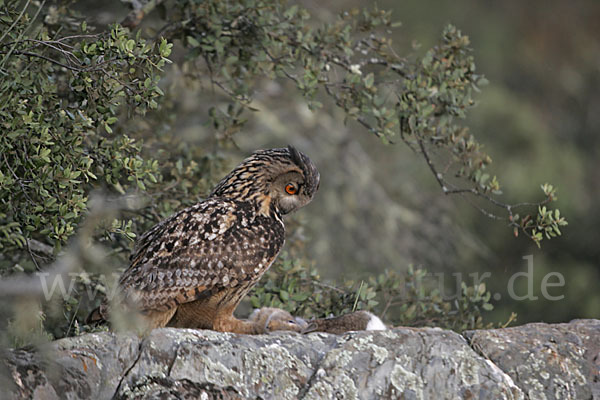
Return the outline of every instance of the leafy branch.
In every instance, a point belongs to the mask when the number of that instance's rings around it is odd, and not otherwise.
[[[549,210],[546,205],[556,199],[556,189],[549,184],[543,185],[544,199],[538,202],[510,204],[497,200],[501,193],[499,180],[484,171],[493,162],[476,139],[460,122],[475,104],[473,95],[487,80],[476,73],[468,38],[453,26],[445,28],[439,44],[426,52],[423,57],[399,56],[386,35],[398,26],[392,21],[390,12],[375,9],[342,13],[336,21],[316,29],[309,21],[313,19],[307,11],[295,5],[289,7],[283,2],[240,2],[233,6],[216,1],[208,1],[191,7],[176,2],[178,19],[171,20],[160,30],[171,39],[180,39],[188,50],[189,69],[197,71],[196,76],[206,76],[212,85],[222,91],[233,103],[226,113],[212,108],[210,115],[216,128],[228,138],[241,129],[245,120],[240,115],[245,110],[255,110],[252,106],[252,94],[260,76],[270,79],[283,78],[292,81],[308,101],[309,108],[318,110],[322,105],[318,96],[322,90],[336,106],[344,110],[347,119],[355,121],[386,143],[395,143],[398,139],[422,156],[445,194],[456,194],[478,198],[492,207],[492,211],[473,203],[477,209],[490,218],[506,221],[517,236],[521,232],[539,246],[542,239],[556,237],[567,223],[558,210]],[[196,58],[202,59],[206,72],[199,63],[192,64]]]
[[[499,185],[495,176],[487,186],[485,176],[478,176],[475,180],[480,183],[477,187],[465,188],[460,188],[445,179],[445,174],[438,171],[436,166],[432,161],[423,138],[416,134],[417,141],[422,155],[445,195],[455,194],[464,195],[471,195],[482,198],[491,204],[506,211],[507,217],[501,217],[477,205],[472,203],[481,213],[492,219],[507,221],[512,229],[516,238],[521,231],[535,242],[539,248],[544,236],[548,239],[561,235],[560,227],[568,224],[565,218],[560,216],[560,210],[547,210],[546,205],[551,202],[557,200],[556,189],[551,185],[546,183],[541,186],[545,196],[544,200],[534,203],[527,202],[512,204],[502,203],[487,193],[491,191],[500,194]],[[529,214],[522,218],[515,211],[525,208],[535,207],[539,211],[535,219]]]
[[[151,44],[138,35],[132,38],[129,31],[117,25],[106,32],[95,34],[89,32],[85,22],[74,24],[72,19],[47,22],[47,18],[38,19],[45,2],[34,4],[38,7],[29,14],[30,1],[20,5],[16,1],[3,6],[3,16],[0,22],[0,73],[12,78],[0,80],[0,125],[7,131],[0,139],[0,196],[3,200],[0,210],[0,249],[27,249],[37,269],[37,261],[29,245],[33,239],[42,243],[53,242],[56,252],[75,231],[75,227],[87,210],[88,195],[99,178],[123,194],[132,184],[140,190],[155,183],[158,164],[139,157],[140,145],[126,136],[113,134],[113,127],[125,106],[139,114],[158,107],[156,98],[162,95],[158,83],[162,69],[167,62],[171,47],[164,39]],[[20,204],[14,210],[12,204]]]

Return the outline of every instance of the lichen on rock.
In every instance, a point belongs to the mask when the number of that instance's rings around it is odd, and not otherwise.
[[[62,398],[141,399],[177,397],[195,399],[238,399],[251,398],[274,399],[318,399],[329,398],[362,399],[392,398],[437,399],[473,398],[490,399],[559,399],[600,398],[600,320],[586,320],[563,324],[532,324],[506,329],[468,331],[463,334],[432,328],[397,328],[385,331],[364,331],[335,335],[320,333],[302,335],[291,332],[277,332],[266,335],[240,335],[202,330],[166,328],[154,330],[143,339],[131,334],[97,333],[59,340],[34,351],[20,349],[7,351],[5,380],[13,385],[3,393],[9,398],[56,399]]]

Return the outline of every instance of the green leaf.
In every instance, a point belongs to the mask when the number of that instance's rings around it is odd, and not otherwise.
[[[370,88],[373,86],[374,80],[374,75],[373,73],[369,73],[364,79],[364,84],[366,88]]]
[[[125,45],[126,49],[130,52],[132,52],[135,47],[136,44],[134,40],[132,39],[128,39]]]
[[[192,47],[199,47],[200,45],[200,44],[194,37],[190,36],[188,36],[187,39],[188,44]]]

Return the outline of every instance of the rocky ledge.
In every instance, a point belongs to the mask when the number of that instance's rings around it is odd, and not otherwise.
[[[134,335],[98,333],[59,340],[35,351],[12,350],[8,353],[0,397],[44,399],[153,399],[157,398],[224,399],[256,398],[267,399],[365,399],[388,398],[417,399],[600,399],[600,320],[577,320],[563,324],[535,323],[513,328],[469,331],[463,334],[432,328],[397,328],[385,331],[351,332],[339,336],[320,333],[304,335],[286,332],[252,336],[173,328],[157,329],[142,340]]]

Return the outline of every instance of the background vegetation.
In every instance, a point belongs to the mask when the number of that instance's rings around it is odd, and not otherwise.
[[[0,1],[0,104],[1,147],[0,174],[0,229],[2,293],[11,305],[2,309],[2,324],[27,344],[27,334],[58,337],[90,329],[81,322],[110,286],[111,273],[125,267],[135,236],[174,211],[202,199],[220,178],[253,149],[293,144],[311,156],[321,171],[323,184],[314,202],[288,221],[288,249],[249,298],[245,306],[277,305],[307,317],[337,314],[358,308],[373,309],[391,324],[443,326],[459,330],[510,321],[517,310],[520,322],[535,320],[563,321],[576,317],[598,317],[597,230],[592,229],[599,216],[593,206],[598,145],[592,134],[598,69],[591,55],[598,45],[592,23],[575,23],[599,13],[593,2],[583,3],[582,10],[563,9],[558,1],[539,8],[510,2],[488,7],[466,1],[447,9],[414,2],[379,4],[386,12],[358,2],[329,4],[246,1],[162,2],[128,3]],[[524,255],[533,254],[536,295],[544,275],[553,270],[565,275],[564,300],[513,301],[505,291],[511,275],[525,269]],[[75,288],[67,298],[41,302],[40,271],[49,283],[57,275],[71,278]],[[540,33],[526,24],[537,20],[555,24]],[[558,193],[546,181],[559,185],[561,215],[551,209]],[[558,235],[565,224],[564,215],[571,221],[564,239],[543,240]],[[551,18],[543,9],[562,10],[569,18]],[[468,274],[489,272],[483,286]],[[479,95],[484,73],[492,82]],[[525,293],[527,284],[520,279],[516,292]],[[522,201],[541,202],[520,207],[508,206]]]

